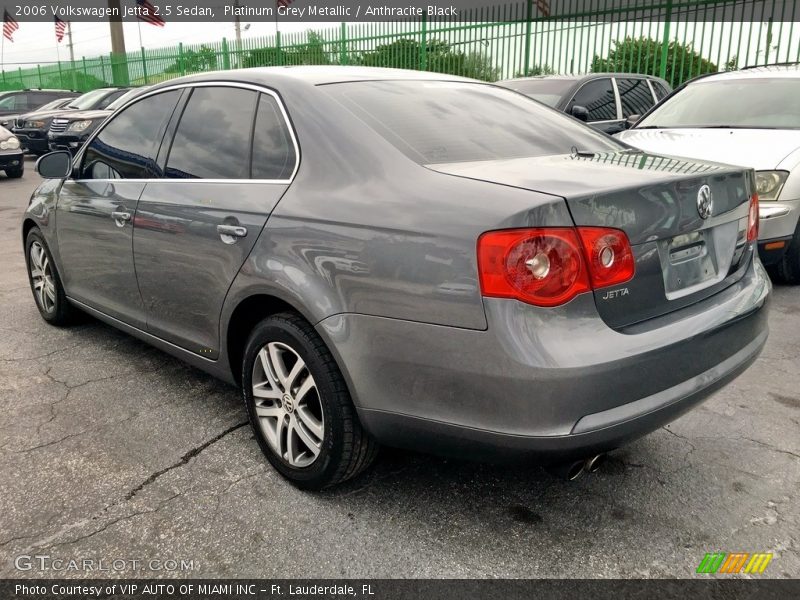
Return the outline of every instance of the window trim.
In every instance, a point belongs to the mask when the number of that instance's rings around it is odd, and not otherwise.
[[[652,80],[646,76],[636,77],[627,75],[619,77],[619,79],[642,80],[647,83],[653,101],[653,105],[646,110],[641,116],[651,110],[659,101],[655,95]],[[617,82],[617,78],[615,75],[614,80],[614,86],[617,91],[619,115],[622,120],[627,119],[624,116],[624,112],[621,101],[621,96],[618,89]]]
[[[282,99],[276,91],[262,85],[227,81],[215,81],[194,82],[170,85],[146,92],[130,100],[116,111],[121,112],[133,104],[157,94],[180,89],[202,87],[229,87],[246,89],[267,94],[273,97],[280,110],[289,133],[295,152],[295,164],[290,176],[285,179],[204,179],[200,178],[184,179],[157,178],[123,179],[71,179],[76,182],[105,182],[184,183],[241,183],[264,184],[291,184],[294,180],[299,169],[301,158],[300,150],[295,131]],[[113,119],[108,119],[92,135],[84,144],[73,160],[73,170],[78,168],[89,145]],[[161,144],[165,143],[168,130],[161,138]],[[174,131],[170,140],[170,150],[174,137]]]

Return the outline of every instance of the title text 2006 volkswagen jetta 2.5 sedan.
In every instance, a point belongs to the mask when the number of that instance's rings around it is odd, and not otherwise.
[[[597,456],[670,421],[740,374],[757,357],[767,338],[766,307],[770,285],[755,254],[758,209],[752,170],[643,154],[510,90],[444,75],[386,70],[298,67],[204,74],[160,84],[121,108],[92,136],[73,162],[64,152],[47,154],[37,165],[45,180],[32,196],[22,230],[34,297],[44,319],[62,325],[77,307],[241,388],[258,443],[275,469],[300,487],[316,489],[351,478],[371,463],[379,443],[481,458],[534,457],[573,476]]]

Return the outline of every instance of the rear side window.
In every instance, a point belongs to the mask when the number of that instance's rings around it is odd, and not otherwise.
[[[294,170],[296,159],[296,153],[284,118],[276,101],[272,96],[265,94],[260,94],[254,130],[252,157],[252,179],[288,179]]]
[[[611,78],[593,80],[583,85],[578,91],[573,99],[567,107],[567,113],[571,110],[573,106],[584,106],[589,112],[589,122],[616,120],[617,116],[616,102],[611,80]]]
[[[596,152],[613,152],[624,148],[620,144],[565,115],[511,90],[485,84],[439,81],[407,81],[396,80],[344,83],[320,86],[399,150],[420,164],[491,160],[564,154],[569,154],[572,148]]]
[[[168,157],[165,175],[169,178],[237,179],[249,179],[251,137],[258,94],[254,91],[228,87],[197,87],[193,91],[179,122]]]
[[[89,144],[83,158],[81,169],[81,177],[85,179],[139,179],[157,176],[156,157],[167,123],[172,114],[180,96],[180,91],[175,90],[151,96],[133,104],[113,117],[110,121]]]
[[[0,110],[27,110],[27,95],[23,93],[18,94],[13,94],[0,98]]]
[[[631,115],[643,115],[655,104],[647,80],[643,79],[623,79],[617,78],[617,84],[621,101],[623,114],[623,118],[627,118]]]
[[[651,81],[656,97],[659,101],[665,97],[669,94],[669,90],[661,83],[657,81]]]

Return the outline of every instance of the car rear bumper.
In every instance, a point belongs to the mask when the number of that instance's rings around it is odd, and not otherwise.
[[[558,309],[539,309],[510,300],[484,299],[489,327],[485,332],[357,315],[338,315],[322,321],[318,327],[342,367],[364,426],[384,444],[485,459],[534,456],[548,460],[561,460],[606,451],[641,436],[680,416],[740,374],[756,359],[768,337],[766,305],[771,285],[760,262],[755,261],[743,279],[724,291],[693,306],[621,332],[610,329],[598,318],[591,296],[585,295]]]
[[[7,168],[17,169],[24,165],[24,152],[20,150],[18,151],[0,151],[0,170],[3,170]]]

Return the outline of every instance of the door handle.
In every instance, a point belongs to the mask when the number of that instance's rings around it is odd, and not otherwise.
[[[129,212],[121,211],[113,211],[111,214],[112,219],[113,219],[118,227],[124,227],[125,223],[131,220],[131,215]]]
[[[247,234],[247,230],[245,227],[236,225],[217,225],[217,231],[224,243],[229,244],[235,243],[238,238],[244,238]]]

